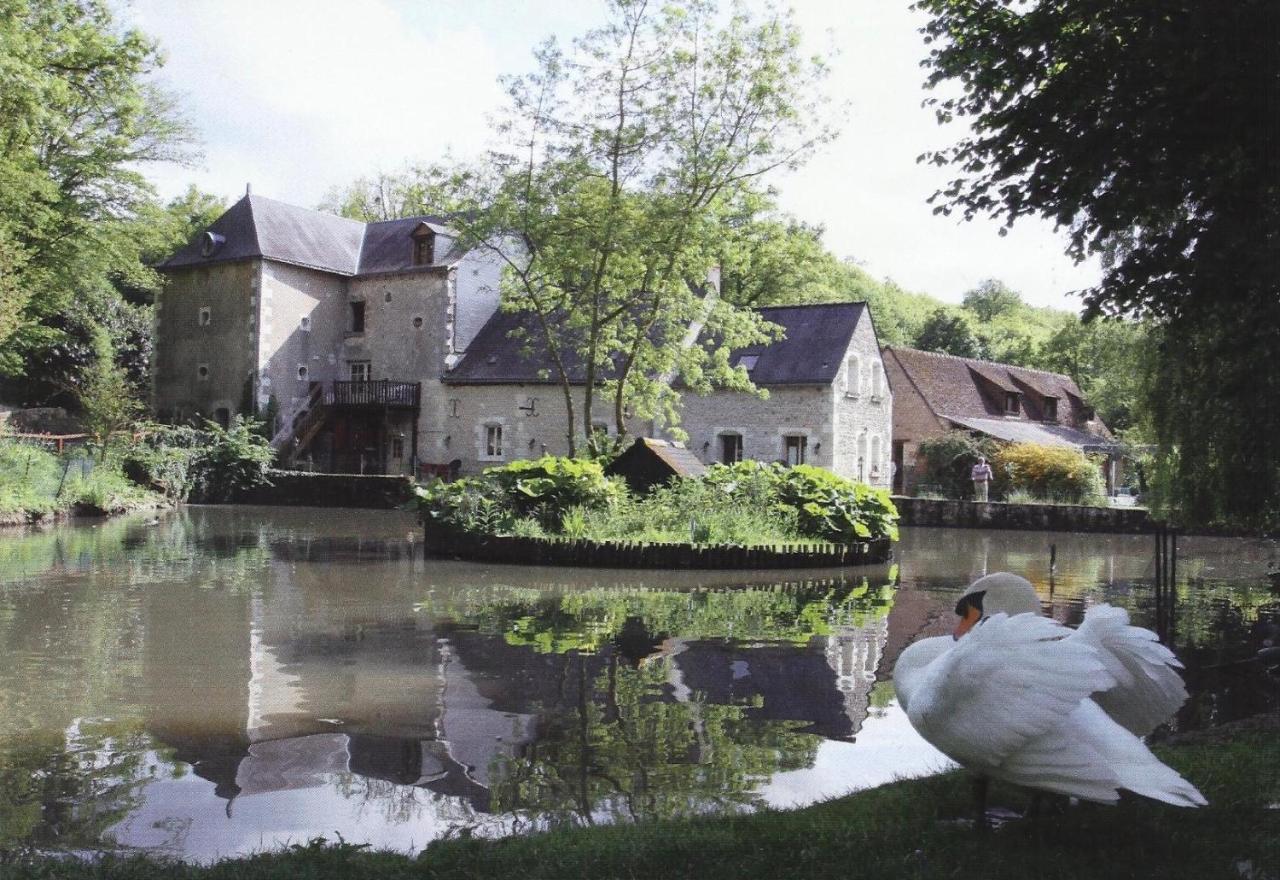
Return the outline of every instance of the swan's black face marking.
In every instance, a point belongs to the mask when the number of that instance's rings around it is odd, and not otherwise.
[[[982,600],[985,592],[981,591],[964,596],[958,601],[955,611],[961,620],[953,633],[953,638],[957,640],[977,624],[985,620],[982,605]]]
[[[985,591],[981,591],[963,596],[957,603],[955,607],[955,612],[957,616],[964,618],[970,608],[976,609],[980,615],[983,613],[983,598],[985,595]]]

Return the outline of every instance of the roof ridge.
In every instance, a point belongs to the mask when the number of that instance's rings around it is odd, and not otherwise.
[[[908,346],[901,346],[887,345],[883,347],[900,351],[904,351],[926,355],[934,357],[954,360],[970,364],[990,365],[1010,369],[1016,369],[1069,380],[1074,383],[1074,379],[1067,374],[1018,365],[978,358],[969,358],[944,352],[937,352],[913,348]]]
[[[356,223],[366,227],[369,223],[328,211],[303,206],[255,193],[251,193],[242,198],[250,201],[251,208],[255,200],[270,202],[294,210],[339,220],[349,223]]]
[[[856,300],[852,301],[843,301],[820,303],[775,304],[771,305],[758,305],[750,307],[756,310],[775,309],[817,308],[821,307],[840,306],[867,305],[867,300]]]

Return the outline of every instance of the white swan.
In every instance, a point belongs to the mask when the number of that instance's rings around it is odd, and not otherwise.
[[[1186,697],[1173,655],[1149,631],[1129,626],[1126,611],[1106,605],[1090,608],[1080,629],[1073,631],[1042,615],[1032,584],[1013,574],[997,573],[978,580],[965,593],[955,608],[962,619],[953,637],[926,638],[905,649],[894,668],[897,698],[917,731],[942,752],[979,775],[1031,788],[1103,803],[1116,803],[1120,788],[1174,805],[1192,807],[1208,803],[1196,788],[1155,757],[1139,738],[1174,712]]]

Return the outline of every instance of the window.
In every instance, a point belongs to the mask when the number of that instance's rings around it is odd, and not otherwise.
[[[210,374],[209,366],[206,364],[199,364],[197,367],[197,374],[198,380],[204,381],[208,379]]]
[[[806,462],[807,440],[806,435],[787,435],[784,439],[784,458],[787,465],[792,466],[802,464]]]
[[[854,354],[848,358],[845,379],[845,391],[847,396],[853,397],[857,397],[860,391],[861,373],[861,361],[858,355]]]
[[[207,326],[211,324],[211,307],[205,306],[200,308],[198,322],[199,326]]]
[[[1019,394],[1015,392],[1006,392],[1005,397],[1005,410],[1006,414],[1017,415],[1020,411],[1020,407]]]
[[[413,263],[418,266],[429,265],[433,262],[434,250],[434,233],[428,232],[424,232],[416,237],[414,241],[414,250]]]
[[[758,361],[758,355],[743,355],[738,360],[738,366],[742,367],[749,372],[753,371]]]
[[[350,380],[354,382],[365,382],[370,381],[371,375],[371,362],[367,361],[351,361],[349,364],[349,372]]]
[[[392,294],[389,290],[384,293],[384,302],[388,303],[392,303]]]
[[[230,410],[226,407],[220,407],[215,410],[214,416],[215,420],[221,428],[225,429],[229,428],[230,422]]]
[[[875,435],[871,438],[870,451],[870,475],[874,478],[879,477],[882,466],[882,441],[879,435]]]
[[[883,377],[883,369],[881,364],[873,362],[871,366],[871,395],[874,401],[880,399],[883,395],[883,388],[884,384]]]
[[[420,316],[414,316],[412,320],[412,325],[414,329],[420,330],[424,325],[424,319]]]
[[[449,414],[451,418],[460,418],[460,400],[455,398],[453,399],[449,399]]]
[[[298,380],[305,381],[308,377],[308,367],[304,365],[300,365],[297,369],[297,376]]]
[[[485,454],[487,458],[503,458],[503,430],[501,425],[485,425]]]
[[[391,445],[390,454],[393,459],[402,459],[404,455],[404,439],[396,436],[391,439]]]
[[[365,304],[362,300],[349,303],[351,316],[350,332],[357,333],[363,333],[365,329]]]
[[[595,421],[597,422],[592,422],[592,433],[596,435],[602,435],[607,437],[609,433],[608,428],[608,424],[604,422]]]
[[[1049,397],[1044,399],[1043,418],[1046,421],[1057,421],[1057,399]]]
[[[720,434],[720,459],[723,464],[733,464],[742,461],[742,435],[735,433]]]
[[[310,316],[302,316],[300,320],[300,328],[302,332],[311,332],[311,320]]]

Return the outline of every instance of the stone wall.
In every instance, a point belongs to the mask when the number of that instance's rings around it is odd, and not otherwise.
[[[938,436],[945,432],[946,427],[931,410],[923,397],[910,381],[891,355],[884,358],[886,374],[894,395],[892,430],[892,442],[902,444],[902,456],[903,479],[901,491],[905,494],[913,494],[918,483],[917,452],[921,441]]]
[[[1155,529],[1147,510],[1142,508],[1113,508],[1065,505],[1044,505],[928,499],[895,496],[893,500],[900,514],[900,525],[968,528],[1081,532],[1142,533]]]
[[[767,400],[743,392],[717,392],[704,396],[685,393],[682,398],[680,427],[688,434],[686,445],[706,464],[722,461],[722,435],[737,434],[742,438],[742,458],[769,462],[783,460],[786,454],[785,438],[788,434],[806,436],[806,463],[833,468],[833,393],[831,387],[777,386],[768,389]]]
[[[364,476],[340,474],[324,474],[287,471],[273,471],[269,474],[272,485],[261,486],[240,493],[231,500],[235,503],[286,506],[301,506],[391,509],[403,507],[412,500],[412,480],[402,476]]]
[[[245,261],[173,270],[155,301],[154,408],[163,415],[189,418],[196,414],[212,418],[220,408],[233,415],[251,401],[252,381],[257,365],[259,261]]]
[[[257,402],[259,412],[263,411],[274,396],[279,410],[279,425],[289,425],[293,416],[308,398],[311,382],[329,382],[336,378],[346,378],[336,356],[339,349],[348,317],[347,280],[341,276],[270,261],[263,261],[261,276],[261,328],[258,341],[258,379]]]
[[[892,477],[890,464],[895,400],[884,372],[879,346],[868,309],[858,323],[840,375],[833,387],[835,454],[833,470],[842,475],[881,488],[889,488]],[[872,378],[876,370],[880,371],[878,380]]]

